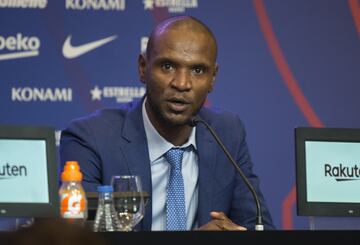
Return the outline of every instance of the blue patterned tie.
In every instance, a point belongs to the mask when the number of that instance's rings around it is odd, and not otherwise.
[[[186,230],[186,212],[185,203],[184,184],[182,175],[181,171],[182,167],[182,160],[184,149],[178,148],[173,148],[164,154],[166,158],[170,165],[170,175],[168,187],[167,191],[166,210],[166,229],[170,231],[181,230]]]

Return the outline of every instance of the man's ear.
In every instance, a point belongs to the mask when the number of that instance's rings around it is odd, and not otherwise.
[[[216,62],[214,71],[212,75],[212,79],[209,91],[208,91],[209,93],[213,91],[214,87],[214,85],[218,71],[219,67],[219,66]]]
[[[138,69],[140,81],[145,84],[146,82],[145,76],[146,72],[146,66],[147,62],[145,54],[140,54],[138,58]]]

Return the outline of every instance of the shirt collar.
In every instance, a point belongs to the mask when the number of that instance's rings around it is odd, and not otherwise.
[[[145,98],[142,105],[142,113],[144,126],[147,139],[148,143],[149,156],[151,164],[156,160],[161,157],[169,150],[174,147],[176,147],[165,139],[160,135],[152,124],[147,114],[146,110],[145,105],[147,99],[145,96]],[[191,148],[188,146],[193,146],[194,149],[198,149],[196,147],[196,141],[195,137],[196,133],[196,127],[193,127],[189,138],[187,142],[179,147],[180,148]]]

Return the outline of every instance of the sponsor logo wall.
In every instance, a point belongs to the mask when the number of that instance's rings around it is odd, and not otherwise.
[[[261,185],[278,229],[309,229],[309,219],[296,216],[295,195],[294,126],[360,127],[360,116],[357,108],[359,104],[360,78],[360,23],[350,2],[338,0],[327,2],[306,0],[298,1],[229,0],[225,1],[181,0],[0,0],[0,124],[47,124],[56,127],[56,138],[58,143],[61,130],[74,118],[86,115],[102,107],[116,107],[142,97],[146,90],[138,78],[137,63],[138,54],[145,51],[149,33],[155,24],[166,17],[185,14],[193,15],[208,24],[218,38],[218,61],[220,68],[214,90],[208,97],[210,106],[225,108],[238,114],[246,126],[249,145],[256,171],[261,179]],[[331,165],[321,169],[330,177],[342,172],[358,174],[358,170],[345,170],[339,165]],[[1,171],[6,172],[10,167],[4,166]]]

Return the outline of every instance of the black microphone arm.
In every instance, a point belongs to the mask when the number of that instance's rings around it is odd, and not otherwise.
[[[260,203],[256,192],[254,188],[235,161],[230,154],[212,127],[198,116],[194,116],[196,117],[191,118],[189,122],[189,125],[193,127],[200,123],[204,124],[224,152],[227,157],[233,165],[242,178],[249,189],[253,197],[256,204],[257,211],[255,229],[257,231],[262,231],[264,230],[264,226],[262,222],[262,216]]]

